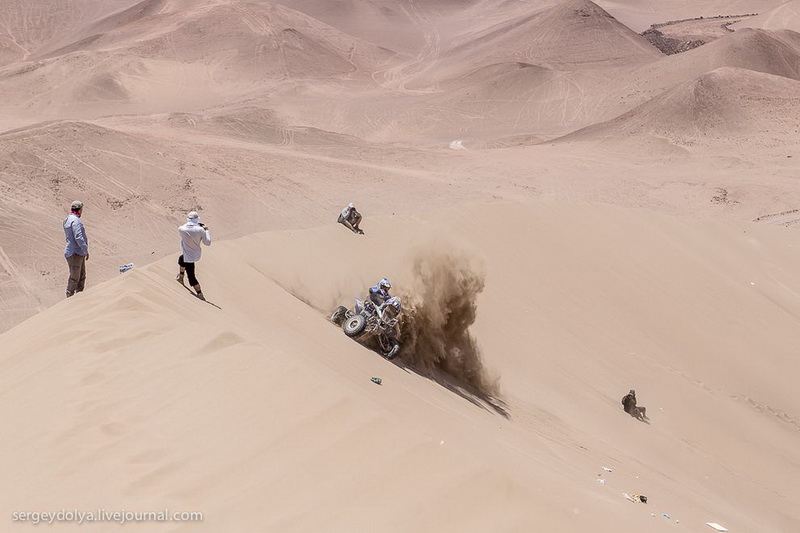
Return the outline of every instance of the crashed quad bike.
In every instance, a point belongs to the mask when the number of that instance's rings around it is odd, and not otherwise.
[[[392,359],[397,356],[400,349],[398,317],[401,310],[401,305],[399,297],[392,297],[380,306],[368,300],[362,303],[360,299],[355,298],[355,305],[352,310],[342,306],[337,307],[331,315],[330,320],[341,327],[347,336],[366,344],[372,339],[376,341],[380,352],[386,359]]]

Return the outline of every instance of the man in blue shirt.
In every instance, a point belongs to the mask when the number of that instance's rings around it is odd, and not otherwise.
[[[81,218],[83,206],[83,201],[74,201],[71,205],[71,213],[65,220],[63,224],[66,240],[65,255],[69,270],[69,277],[65,296],[70,297],[76,293],[85,290],[86,268],[85,263],[89,258],[88,241]]]

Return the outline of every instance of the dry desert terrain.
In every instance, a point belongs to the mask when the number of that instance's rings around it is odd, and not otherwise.
[[[0,440],[0,531],[22,531],[57,511],[148,513],[169,509],[168,519],[142,519],[124,527],[143,532],[448,532],[674,532],[789,533],[800,531],[800,21],[799,0],[597,0],[4,0],[0,5]],[[403,301],[400,356],[391,361],[345,336],[328,318],[336,305],[348,305],[384,276]],[[63,221],[75,199],[82,200],[91,256],[86,290],[66,300]],[[199,212],[214,236],[197,267],[206,302],[176,282],[179,226],[191,209]],[[363,214],[364,236],[350,233],[335,219],[349,201]],[[65,531],[112,531],[114,519],[80,524],[63,516],[52,526]],[[619,400],[633,388],[649,419],[627,416]],[[645,37],[649,27],[678,43],[666,54]],[[172,512],[201,512],[203,520],[182,520]]]

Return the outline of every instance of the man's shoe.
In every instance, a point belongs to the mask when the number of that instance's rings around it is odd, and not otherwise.
[[[176,277],[176,281],[177,281],[183,285],[184,283],[184,275],[183,273],[179,273]]]
[[[196,295],[199,299],[204,301],[206,300],[201,290],[196,293]]]

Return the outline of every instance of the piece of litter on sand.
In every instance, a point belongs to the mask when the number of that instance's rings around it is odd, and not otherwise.
[[[607,472],[612,472],[612,469],[611,469],[607,467],[602,467],[603,470]]]
[[[706,525],[717,531],[723,532],[727,532],[729,530],[716,522],[707,522]]]
[[[135,267],[134,263],[127,263],[123,265],[122,264],[119,268],[119,273],[124,273],[134,268]]]
[[[623,496],[630,501],[636,503],[647,503],[647,497],[643,495],[637,494],[630,494],[623,492]]]
[[[604,484],[606,484],[607,480],[603,479],[596,479],[597,483]]]
[[[670,518],[669,514],[665,513],[663,513],[662,516],[668,519],[670,519]]]
[[[370,380],[374,383],[380,385],[382,384],[382,382],[381,378],[377,377],[371,377]]]

